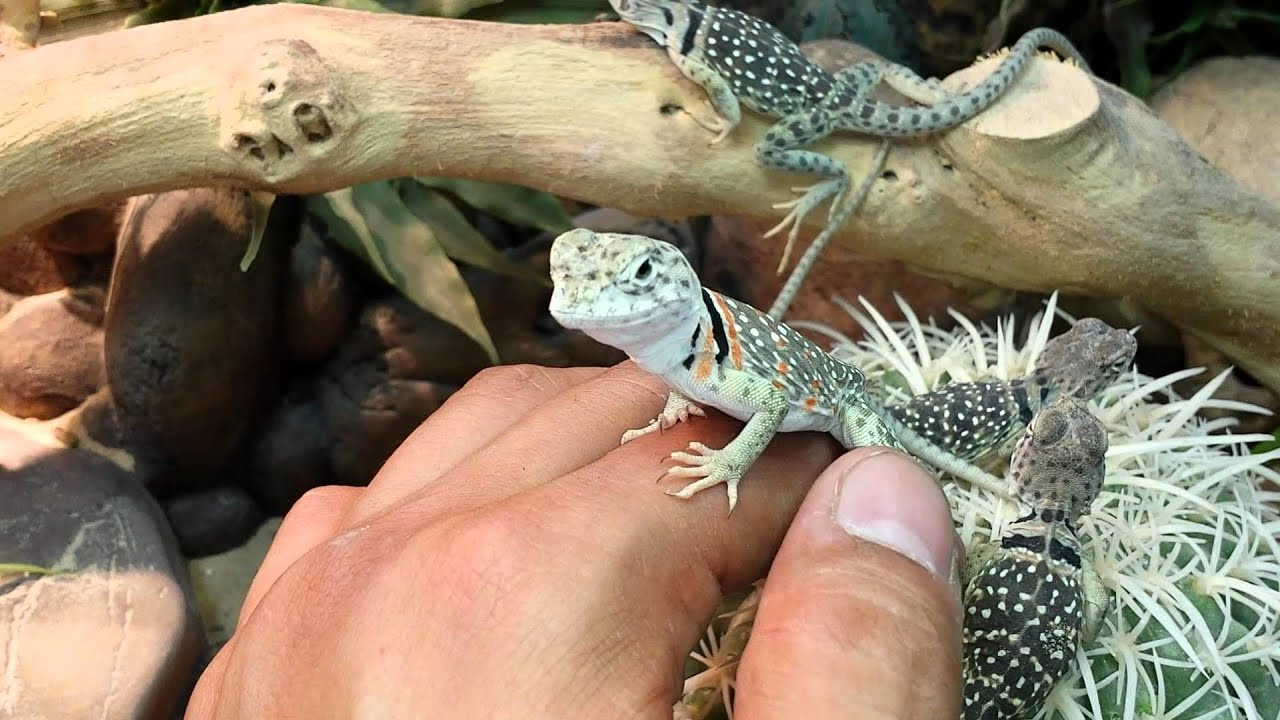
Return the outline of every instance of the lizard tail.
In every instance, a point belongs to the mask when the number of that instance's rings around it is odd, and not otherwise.
[[[947,127],[953,127],[983,111],[998,99],[1013,81],[1040,47],[1048,47],[1065,59],[1073,62],[1086,72],[1092,73],[1085,59],[1065,36],[1053,29],[1041,27],[1028,31],[1014,45],[994,72],[976,86],[960,94],[927,108],[945,118],[950,117],[956,119]],[[959,113],[952,113],[952,108],[959,108]]]

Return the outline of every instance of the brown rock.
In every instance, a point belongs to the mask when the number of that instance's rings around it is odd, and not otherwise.
[[[15,304],[0,320],[0,409],[18,417],[44,419],[55,417],[75,407],[100,387],[103,381],[102,345],[103,337],[97,309],[80,302],[70,293],[63,291],[23,299]]]
[[[411,351],[395,345],[393,338],[377,335],[364,325],[347,340],[317,378],[299,380],[268,420],[253,449],[250,478],[245,484],[263,503],[268,513],[283,513],[307,490],[325,484],[366,485],[393,451],[457,389],[453,386],[405,376],[420,370]],[[375,314],[392,304],[405,303],[398,308],[411,314],[418,309],[400,297],[370,309]]]
[[[246,273],[237,267],[248,245],[251,224],[250,203],[245,191],[205,188],[136,197],[121,231],[106,322],[105,366],[120,423],[135,445],[146,445],[159,452],[189,483],[198,481],[198,470],[212,473],[238,446],[273,388],[277,354],[276,313],[279,285],[294,219],[285,198],[277,200],[261,249]],[[162,477],[155,479],[156,488],[171,484]]]
[[[5,316],[15,303],[22,298],[19,295],[0,289],[0,320]]]
[[[1217,167],[1229,173],[1249,190],[1280,204],[1280,174],[1275,171],[1280,162],[1280,129],[1274,119],[1280,114],[1280,58],[1267,56],[1213,58],[1200,62],[1153,96],[1150,102],[1152,109],[1193,147]]]
[[[1280,114],[1280,58],[1265,56],[1222,57],[1201,61],[1153,96],[1150,103],[1154,111],[1210,162],[1233,176],[1247,189],[1280,204],[1280,175],[1275,171],[1280,162],[1280,131],[1274,119]],[[1208,371],[1178,384],[1177,390],[1190,396],[1231,364],[1224,355],[1184,332],[1185,350],[1189,367],[1204,366]],[[1213,395],[1218,398],[1239,400],[1280,412],[1280,396],[1236,370]],[[1200,413],[1206,417],[1233,416],[1240,420],[1239,432],[1255,432],[1275,428],[1278,417],[1223,410],[1208,410]]]
[[[0,544],[6,561],[55,569],[66,574],[0,576],[0,670],[5,718],[169,718],[180,712],[196,676],[202,641],[192,592],[183,562],[161,511],[139,482],[107,461],[83,451],[37,446],[14,432],[0,429],[0,455],[4,500],[0,505]]]
[[[37,295],[56,291],[79,282],[86,276],[89,264],[77,257],[46,248],[29,236],[0,247],[0,288],[19,295]]]
[[[338,253],[323,243],[310,228],[304,225],[300,230],[298,243],[291,250],[282,306],[282,326],[289,358],[297,363],[308,364],[322,360],[332,353],[354,324],[354,303],[349,275]]]
[[[113,253],[122,218],[122,212],[128,201],[121,202],[71,213],[31,233],[31,238],[49,250],[75,255],[109,255]]]

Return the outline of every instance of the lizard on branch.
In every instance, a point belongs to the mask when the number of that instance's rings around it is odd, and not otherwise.
[[[855,131],[881,139],[919,136],[954,128],[981,113],[1002,95],[1038,47],[1048,46],[1088,70],[1086,62],[1064,36],[1048,28],[1036,28],[1021,36],[995,71],[976,86],[953,96],[935,79],[925,80],[907,67],[888,62],[859,62],[831,74],[807,58],[794,43],[773,26],[746,13],[704,5],[696,0],[609,0],[618,15],[666,49],[673,63],[687,78],[704,89],[720,120],[708,129],[717,131],[711,145],[723,141],[741,121],[740,105],[777,121],[756,145],[756,160],[767,169],[816,174],[825,177],[796,200],[774,206],[791,209],[787,216],[764,235],[768,238],[791,225],[779,270],[786,267],[804,217],[828,198],[832,199],[827,226],[810,247],[809,262],[798,265],[768,315],[780,318],[808,269],[839,226],[855,211],[869,189],[870,179],[842,211],[839,200],[850,187],[849,169],[829,156],[801,148],[840,130]],[[875,100],[870,93],[881,81],[925,107],[899,106]],[[874,178],[884,161],[881,155],[869,174]]]

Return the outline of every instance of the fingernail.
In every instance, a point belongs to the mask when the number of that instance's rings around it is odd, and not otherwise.
[[[850,535],[892,549],[924,567],[944,582],[954,587],[958,581],[952,525],[949,506],[935,479],[919,466],[900,455],[885,451],[866,457],[848,469],[839,482],[835,507],[835,521]]]

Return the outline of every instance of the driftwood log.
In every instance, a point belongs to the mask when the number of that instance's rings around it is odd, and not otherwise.
[[[759,169],[751,148],[768,123],[750,113],[728,141],[708,148],[710,109],[700,89],[682,78],[655,44],[622,23],[558,26],[508,25],[357,12],[299,5],[268,5],[69,40],[0,58],[0,238],[11,238],[74,210],[141,193],[196,186],[231,184],[286,193],[316,193],[377,179],[423,174],[513,182],[632,212],[674,218],[710,213],[782,217],[771,205],[794,197],[789,188],[813,179]],[[1221,350],[1272,389],[1280,390],[1280,210],[1207,163],[1138,100],[1070,65],[1038,58],[996,107],[953,132],[897,145],[865,208],[841,231],[838,241],[865,254],[901,260],[932,274],[963,277],[1016,289],[1124,299],[1148,309]],[[868,165],[875,143],[847,133],[816,145],[858,170]],[[947,79],[948,87],[962,87],[991,72],[991,58]],[[815,228],[826,216],[821,209],[808,219]]]

